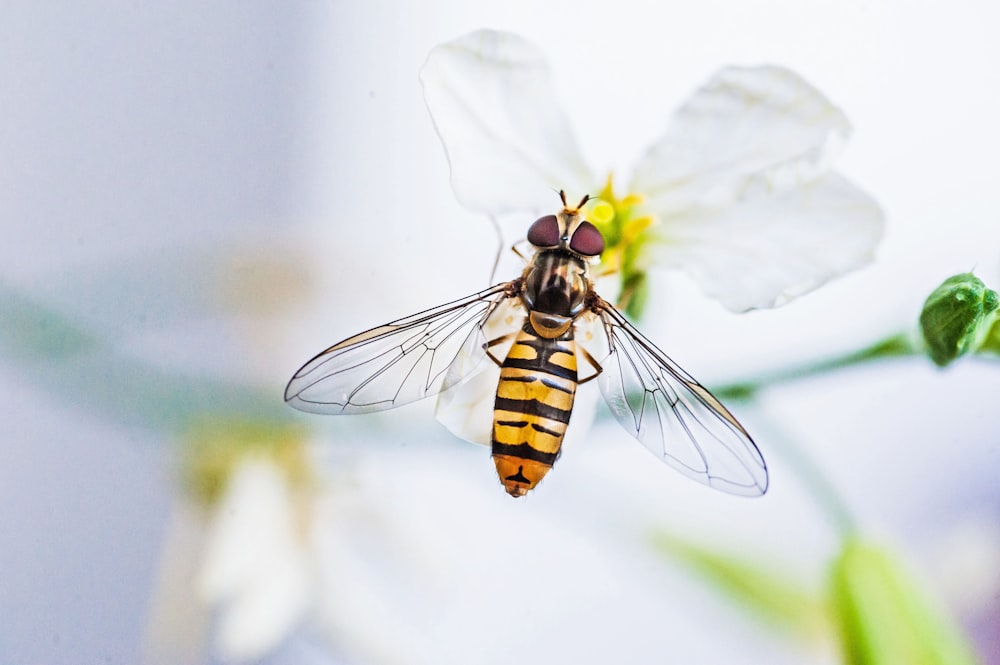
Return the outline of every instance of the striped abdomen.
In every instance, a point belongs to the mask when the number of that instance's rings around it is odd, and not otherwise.
[[[522,496],[532,489],[551,468],[558,456],[563,437],[572,411],[577,381],[577,368],[572,328],[560,338],[548,339],[535,334],[528,323],[517,337],[502,365],[495,404],[492,440],[492,452],[499,476],[507,492],[513,496]]]

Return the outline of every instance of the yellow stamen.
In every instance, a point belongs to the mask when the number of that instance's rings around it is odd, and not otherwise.
[[[646,216],[638,217],[628,221],[624,226],[622,236],[623,244],[628,244],[636,241],[645,230],[654,225],[656,220],[653,216],[647,215]]]
[[[596,224],[606,224],[611,222],[615,216],[615,209],[613,205],[607,201],[601,200],[596,203],[588,213],[587,219]]]

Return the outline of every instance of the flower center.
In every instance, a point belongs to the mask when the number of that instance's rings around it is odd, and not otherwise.
[[[305,435],[298,426],[272,422],[243,419],[228,420],[221,418],[193,423],[185,434],[186,444],[181,471],[185,487],[203,505],[212,506],[220,499],[233,472],[240,462],[250,458],[256,458],[273,463],[284,473],[290,486],[297,488],[309,488],[315,482],[306,451]]]
[[[601,231],[605,241],[605,249],[601,256],[599,274],[620,274],[621,289],[617,304],[635,319],[640,317],[645,305],[647,294],[646,269],[647,265],[645,248],[651,238],[650,230],[656,223],[655,218],[643,209],[643,198],[633,192],[620,197],[614,193],[612,175],[609,174],[605,185],[601,192],[586,208],[586,217]]]

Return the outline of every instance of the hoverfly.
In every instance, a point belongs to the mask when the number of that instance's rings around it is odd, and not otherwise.
[[[285,401],[299,410],[324,414],[355,414],[388,409],[459,387],[488,359],[500,367],[490,442],[498,475],[508,494],[519,498],[535,487],[556,462],[572,410],[577,386],[596,378],[605,400],[619,423],[657,456],[688,477],[725,492],[749,496],[763,495],[769,482],[765,463],[750,435],[720,401],[669,358],[593,290],[588,263],[604,251],[602,233],[579,212],[589,197],[570,208],[562,191],[563,211],[536,219],[526,235],[535,252],[521,276],[469,296],[357,334],[322,351],[294,374],[285,391]],[[598,341],[591,353],[588,338]],[[577,368],[589,367],[582,379]]]

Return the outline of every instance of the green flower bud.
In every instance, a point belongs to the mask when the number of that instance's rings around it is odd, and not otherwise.
[[[930,356],[937,365],[944,366],[970,350],[975,350],[982,342],[1000,304],[997,292],[987,288],[983,282],[971,273],[962,273],[949,278],[930,294],[925,302],[920,318],[921,330]]]

